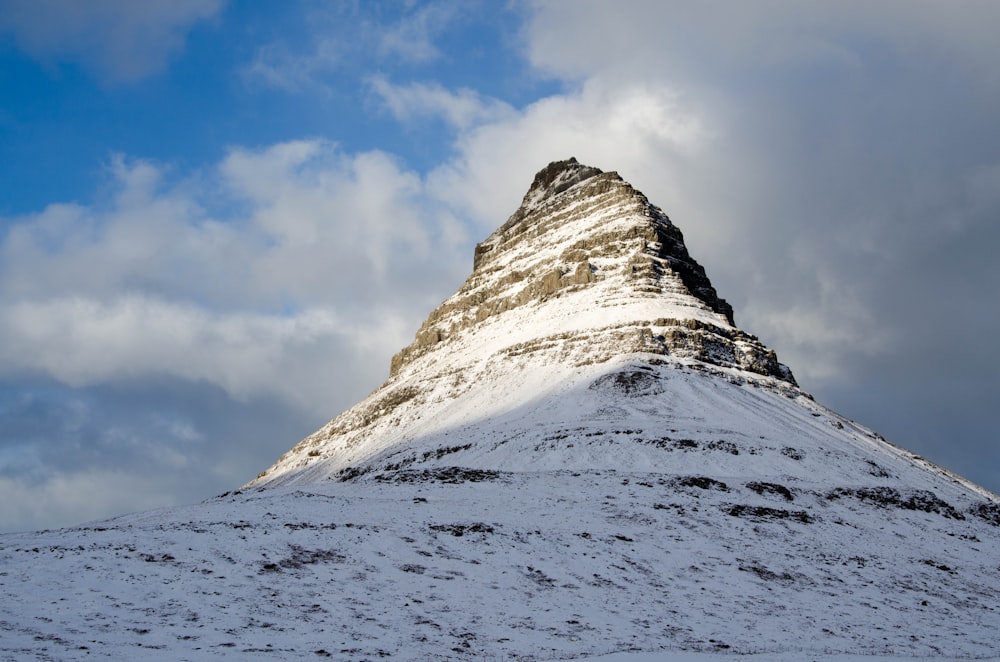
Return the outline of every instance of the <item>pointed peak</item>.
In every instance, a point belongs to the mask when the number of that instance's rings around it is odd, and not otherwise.
[[[537,172],[519,207],[497,231],[490,238],[504,234],[547,203],[552,201],[568,190],[580,183],[589,181],[599,176],[603,179],[611,179],[625,183],[616,172],[605,172],[599,168],[580,164],[574,156],[564,160],[552,162]],[[474,257],[474,268],[478,266],[480,256],[479,249],[486,249],[487,240],[477,248],[477,252]]]
[[[504,225],[475,247],[473,272],[459,289],[430,313],[409,344],[392,357],[389,380],[365,400],[298,445],[261,476],[257,484],[284,480],[283,475],[344,476],[355,462],[456,423],[511,412],[552,389],[631,366],[615,383],[660,379],[634,375],[666,366],[724,377],[727,382],[755,384],[796,398],[800,393],[791,372],[763,342],[734,325],[731,307],[716,292],[702,267],[686,250],[682,234],[665,213],[615,172],[599,170],[570,159],[550,163],[536,175],[524,202]],[[449,455],[471,446],[448,446]]]
[[[551,162],[536,174],[532,184],[525,198],[525,202],[532,198],[539,199],[559,194],[576,184],[589,178],[604,173],[601,169],[580,164],[574,156],[566,160]]]
[[[539,171],[521,205],[505,223],[475,248],[472,274],[457,292],[433,311],[418,331],[413,343],[394,356],[389,374],[393,377],[425,355],[447,357],[472,344],[482,351],[505,353],[514,345],[525,347],[566,345],[566,356],[578,354],[574,361],[594,361],[639,352],[681,357],[773,377],[794,385],[792,375],[760,341],[735,327],[732,307],[716,293],[702,266],[687,252],[681,232],[660,209],[616,173],[584,165],[572,158],[551,163]],[[559,337],[555,345],[540,339]]]

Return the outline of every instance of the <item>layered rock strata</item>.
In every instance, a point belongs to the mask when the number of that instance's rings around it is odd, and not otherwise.
[[[735,367],[795,383],[791,373],[757,338],[735,328],[732,307],[716,293],[702,266],[688,254],[681,231],[641,193],[616,174],[580,164],[573,158],[552,163],[537,174],[521,205],[499,229],[475,248],[473,272],[461,289],[430,314],[417,333],[414,342],[393,357],[389,374],[396,375],[403,367],[429,352],[442,351],[441,344],[495,317],[529,305],[539,305],[555,297],[569,297],[589,287],[603,291],[597,305],[610,309],[627,304],[629,300],[660,300],[676,314],[669,317],[622,319],[621,315],[609,314],[617,323],[606,327],[619,336],[624,325],[636,331],[620,350],[676,355],[722,366]],[[550,327],[545,335],[562,330]]]

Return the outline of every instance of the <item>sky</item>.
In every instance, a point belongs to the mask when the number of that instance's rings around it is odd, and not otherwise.
[[[1000,259],[1000,40],[1000,2],[978,1],[683,2],[652,0],[548,2],[251,2],[247,0],[0,0],[0,532],[55,527],[142,509],[196,502],[245,484],[298,441],[385,381],[391,355],[410,342],[421,321],[471,272],[472,248],[513,213],[536,172],[550,161],[569,158],[619,173],[670,215],[743,328],[773,348],[815,399],[903,446],[994,491],[1000,491],[1000,441],[993,415],[1000,402]]]

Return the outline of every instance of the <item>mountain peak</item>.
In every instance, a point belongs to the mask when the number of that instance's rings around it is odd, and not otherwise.
[[[790,371],[753,337],[735,327],[732,307],[716,293],[702,266],[689,255],[681,232],[662,211],[615,172],[606,172],[571,159],[553,162],[537,173],[518,210],[474,250],[473,273],[458,292],[433,311],[418,331],[414,342],[392,358],[391,375],[418,357],[439,349],[438,345],[474,328],[496,323],[498,317],[527,316],[516,335],[549,335],[559,332],[575,332],[600,326],[629,324],[654,339],[646,350],[664,354],[677,354],[775,376],[794,384]],[[671,342],[656,330],[669,326]],[[621,353],[638,350],[633,346],[622,346]],[[550,314],[536,314],[541,306]]]
[[[559,194],[574,185],[593,176],[600,175],[603,171],[598,168],[580,164],[574,156],[566,160],[552,162],[537,173],[531,185],[522,202],[521,208],[532,208],[541,200]]]
[[[716,293],[703,268],[689,255],[680,231],[661,210],[615,172],[606,172],[571,159],[551,163],[537,173],[520,206],[499,228],[475,248],[473,270],[466,282],[427,317],[410,344],[392,358],[389,380],[367,398],[297,445],[257,478],[254,484],[310,481],[339,476],[362,466],[379,466],[411,444],[438,444],[447,430],[524,408],[559,384],[575,384],[587,374],[596,395],[608,389],[658,389],[661,378],[644,372],[664,365],[716,375],[735,382],[751,383],[794,397],[802,396],[789,369],[758,339],[735,326],[730,305]],[[501,456],[485,459],[492,451],[462,446],[478,458],[473,465],[496,469]],[[503,452],[503,463],[522,463],[533,455],[510,456],[511,445]],[[580,457],[559,455],[558,463],[581,463]],[[622,456],[614,460],[625,466],[642,460]],[[624,373],[615,373],[616,366],[628,366]]]

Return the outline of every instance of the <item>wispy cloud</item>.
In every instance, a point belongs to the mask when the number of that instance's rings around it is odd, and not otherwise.
[[[440,118],[453,128],[464,131],[474,126],[492,122],[514,115],[514,109],[508,104],[496,99],[487,98],[469,88],[462,88],[452,92],[437,82],[413,83],[405,85],[394,85],[383,76],[375,76],[369,80],[369,85],[395,119],[407,123],[430,118]]]
[[[341,45],[334,39],[318,39],[313,45],[311,49],[305,52],[293,52],[285,42],[273,42],[258,49],[251,63],[242,68],[243,77],[250,83],[291,92],[327,90],[326,77],[340,65],[343,57]]]
[[[418,6],[416,10],[403,14],[395,23],[380,30],[377,45],[378,54],[383,57],[400,59],[406,62],[419,63],[428,63],[442,56],[442,52],[435,43],[436,37],[447,29],[460,13],[459,5],[451,2],[430,2]]]
[[[297,42],[282,38],[258,47],[251,61],[241,69],[247,83],[293,92],[330,92],[340,74],[350,78],[359,72],[377,69],[410,69],[430,66],[445,55],[439,42],[457,29],[472,14],[471,7],[449,2],[427,2],[413,4],[401,3],[392,7],[370,4],[329,6],[309,11]]]

